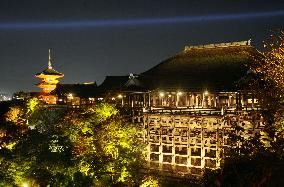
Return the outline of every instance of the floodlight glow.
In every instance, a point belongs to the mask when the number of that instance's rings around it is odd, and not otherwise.
[[[73,99],[73,94],[71,93],[68,94],[68,99],[72,99],[71,100]]]
[[[149,25],[166,24],[189,23],[195,23],[215,21],[226,21],[246,19],[251,19],[267,17],[279,17],[284,16],[284,9],[279,11],[254,12],[239,13],[235,14],[219,14],[215,15],[195,16],[190,16],[168,17],[147,18],[131,19],[119,19],[97,20],[90,20],[68,21],[42,22],[0,22],[0,29],[53,29],[76,28],[85,28],[108,27],[116,27],[138,25]]]
[[[117,97],[121,99],[123,97],[120,93]]]
[[[162,92],[161,91],[159,95],[161,96],[159,97],[164,97],[165,94]]]
[[[181,96],[179,95],[182,95],[182,93],[183,92],[179,91],[178,90],[177,95]]]
[[[210,92],[206,91],[205,90],[204,95],[208,95],[209,93]]]

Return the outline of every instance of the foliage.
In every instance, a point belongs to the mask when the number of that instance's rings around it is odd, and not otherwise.
[[[99,119],[100,122],[102,122],[113,116],[116,116],[114,115],[118,114],[118,110],[112,105],[111,105],[104,103],[100,103],[95,109],[96,120],[97,119]]]
[[[9,106],[8,111],[3,115],[4,119],[1,125],[0,126],[0,148],[12,149],[17,143],[20,137],[24,134],[25,134],[28,129],[25,123],[25,111],[23,107],[24,106],[20,104],[18,105],[13,105]]]
[[[141,183],[140,187],[158,187],[160,186],[159,181],[158,179],[151,176],[146,176],[142,181],[142,185]]]
[[[7,122],[11,122],[17,124],[21,123],[21,121],[23,114],[24,114],[22,109],[18,106],[12,106],[14,107],[10,107],[9,111],[5,114],[5,119]]]
[[[99,186],[122,185],[132,185],[140,183],[143,175],[140,171],[143,161],[142,152],[144,148],[137,136],[139,129],[121,117],[115,107],[104,103],[86,108],[82,109],[59,109],[42,106],[39,101],[35,99],[31,99],[24,106],[15,106],[8,111],[5,115],[7,119],[5,123],[1,125],[0,150],[0,185],[7,186],[21,186],[25,183],[36,186]]]
[[[252,65],[252,67],[257,73],[261,78],[261,79],[274,85],[274,88],[282,92],[283,94],[284,86],[284,31],[279,31],[281,32],[274,34],[276,35],[271,35],[270,40],[266,41],[264,45],[264,51],[261,56],[255,57],[255,61]],[[274,93],[277,94],[279,93]]]
[[[143,145],[137,137],[138,129],[118,115],[118,111],[114,106],[103,103],[93,107],[91,107],[83,111],[74,113],[74,111],[67,115],[65,119],[61,125],[65,134],[69,134],[70,138],[74,145],[72,152],[79,161],[79,170],[87,175],[92,175],[97,181],[97,183],[102,183],[110,185],[120,183],[131,183],[135,182],[138,173],[143,159],[140,155],[143,150]]]
[[[284,118],[284,99],[283,101],[284,91],[284,33],[281,32],[276,35],[272,35],[269,41],[265,43],[264,50],[263,52],[258,52],[253,55],[253,62],[249,65],[251,69],[251,73],[246,76],[243,80],[243,87],[246,92],[251,93],[258,99],[263,109],[262,112],[265,122],[265,126],[263,132],[260,134],[256,134],[254,137],[246,138],[241,134],[247,134],[246,129],[242,128],[238,123],[232,123],[233,127],[230,135],[230,139],[232,146],[228,152],[230,157],[226,157],[223,167],[215,181],[216,182],[225,186],[242,186],[246,185],[253,186],[284,186],[283,180],[279,173],[283,173],[284,157],[284,136],[283,130],[284,124],[283,116]]]
[[[39,106],[40,104],[39,100],[37,98],[33,98],[29,100],[28,101],[26,105],[27,105],[27,113],[31,113],[30,114],[34,113]]]
[[[270,38],[264,45],[264,52],[261,52],[259,56],[254,56],[254,63],[251,64],[251,68],[255,71],[255,78],[251,79],[250,86],[254,89],[255,93],[262,105],[266,110],[264,110],[263,115],[266,121],[266,126],[265,130],[268,134],[270,141],[271,149],[277,151],[284,157],[284,153],[283,146],[279,146],[283,140],[284,134],[284,73],[284,31],[279,32],[270,36]]]

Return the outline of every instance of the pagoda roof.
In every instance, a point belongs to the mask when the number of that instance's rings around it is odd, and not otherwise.
[[[51,75],[62,76],[65,74],[60,73],[52,68],[49,68],[45,69],[45,70],[41,72],[36,74],[36,76],[45,75]]]
[[[65,75],[53,69],[52,65],[52,61],[50,49],[47,51],[49,52],[48,55],[48,68],[47,68],[41,72],[36,74],[37,77],[43,76],[43,77],[47,75],[51,75],[55,76],[62,77]]]

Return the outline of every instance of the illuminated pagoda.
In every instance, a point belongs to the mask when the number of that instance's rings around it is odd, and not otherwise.
[[[36,74],[35,76],[38,78],[42,79],[40,83],[36,84],[37,87],[42,89],[40,94],[39,98],[48,104],[56,104],[57,100],[57,96],[51,94],[50,92],[54,90],[59,82],[57,79],[61,78],[65,75],[61,73],[60,73],[53,69],[52,64],[51,54],[49,49],[48,68],[41,72]]]

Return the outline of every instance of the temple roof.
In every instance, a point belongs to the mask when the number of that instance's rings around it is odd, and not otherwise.
[[[102,90],[106,90],[104,89],[111,90],[118,90],[122,89],[124,85],[128,80],[128,76],[106,76],[105,80],[103,81],[101,85],[99,85],[99,89]]]
[[[158,89],[181,88],[193,90],[206,89],[214,91],[229,91],[236,90],[236,83],[239,79],[247,74],[248,69],[246,65],[251,61],[250,54],[255,50],[249,45],[225,45],[217,45],[213,46],[209,45],[202,47],[186,47],[185,50],[163,61],[146,72],[141,73],[141,75],[148,84],[149,89]]]
[[[85,98],[90,97],[95,95],[97,91],[97,85],[95,82],[91,84],[57,84],[56,89],[51,92],[53,94],[60,96],[65,96],[71,93],[73,95],[79,97]]]
[[[250,54],[257,51],[250,45],[250,41],[244,41],[242,42],[204,45],[198,46],[186,46],[183,51],[163,61],[147,71],[146,71],[135,77],[136,81],[132,80],[133,84],[135,82],[140,84],[135,85],[136,88],[151,90],[160,89],[171,90],[180,89],[196,91],[207,89],[213,91],[237,91],[236,83],[239,79],[247,74],[248,69],[246,65],[251,61]],[[107,76],[103,83],[98,87],[101,91],[104,90],[126,90],[128,81],[130,81],[128,76]]]
[[[106,91],[146,91],[144,88],[143,84],[141,83],[142,81],[138,75],[135,75],[131,74],[128,76],[107,76],[101,85],[99,85],[98,90],[99,93],[102,93]]]
[[[79,84],[65,85],[59,84],[53,92],[58,94],[62,93],[65,94],[72,93],[79,96],[84,97],[99,95],[109,92],[139,92],[155,90],[170,90],[175,91],[179,90],[190,91],[202,91],[206,90],[214,92],[229,91],[238,91],[237,82],[248,73],[248,65],[251,61],[251,54],[258,52],[250,45],[250,41],[244,41],[242,42],[204,45],[200,46],[186,46],[184,50],[169,58],[159,63],[149,70],[137,75],[132,74],[124,76],[107,76],[100,86]],[[50,74],[63,75],[52,69],[48,69],[42,72],[45,73]]]
[[[36,76],[43,75],[52,75],[63,76],[63,74],[58,72],[58,71],[55,70],[51,68],[49,68],[45,69],[45,70],[41,72],[36,74]]]

